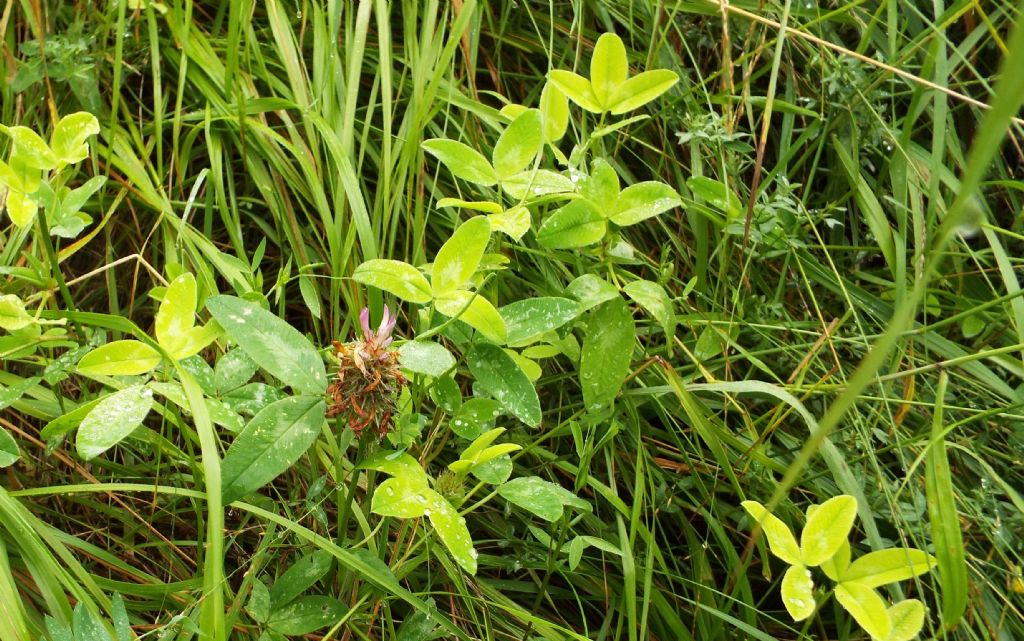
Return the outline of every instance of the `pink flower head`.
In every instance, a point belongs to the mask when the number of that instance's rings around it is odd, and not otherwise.
[[[360,314],[360,323],[364,338],[365,347],[377,350],[381,350],[390,346],[393,341],[391,334],[397,322],[397,315],[392,316],[389,308],[385,305],[381,322],[376,331],[371,329],[369,321],[370,316],[368,308],[363,308]]]

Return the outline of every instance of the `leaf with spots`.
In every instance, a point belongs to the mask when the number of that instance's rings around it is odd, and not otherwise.
[[[277,610],[290,603],[312,586],[330,570],[333,559],[331,554],[322,550],[318,550],[300,558],[292,564],[288,568],[274,583],[269,591],[270,609]]]
[[[810,571],[801,564],[790,566],[782,578],[781,593],[784,605],[794,621],[800,621],[806,619],[815,611],[815,601],[813,593],[813,583]]]
[[[153,391],[142,385],[133,385],[108,396],[95,406],[81,422],[76,438],[77,453],[85,460],[89,460],[103,453],[130,435],[143,421],[153,405]]]
[[[439,537],[455,561],[469,574],[475,575],[477,568],[477,554],[465,521],[445,498],[433,490],[426,489],[423,494],[427,502],[427,508],[425,512]]]
[[[283,399],[266,407],[250,421],[234,440],[225,455],[222,465],[222,487],[224,503],[230,503],[243,497],[268,483],[291,467],[315,441],[320,432],[326,408],[324,401],[320,397],[308,396],[296,396]]]
[[[401,261],[385,259],[373,259],[360,264],[354,272],[352,278],[359,283],[378,288],[406,301],[418,304],[429,303],[432,297],[430,284],[422,273],[413,266]]]
[[[571,506],[583,510],[589,511],[591,507],[587,502],[560,486],[535,476],[516,478],[504,484],[498,488],[498,493],[505,499],[547,521],[554,521],[561,517],[565,506]]]
[[[282,608],[271,613],[266,624],[274,631],[291,636],[305,635],[335,623],[343,617],[348,610],[346,606],[336,599],[325,596],[304,596],[294,601]]]
[[[635,322],[624,300],[617,297],[599,306],[592,312],[587,322],[587,331],[583,344],[580,369],[580,374],[585,407],[590,410],[596,410],[611,403],[618,394],[629,372],[635,338]]]
[[[214,296],[207,299],[206,306],[216,321],[257,364],[272,375],[304,394],[323,395],[328,385],[326,370],[322,358],[307,338],[286,322],[256,304],[231,296]]]
[[[528,377],[510,356],[497,346],[482,343],[475,346],[468,354],[467,361],[470,370],[480,388],[493,397],[510,413],[527,425],[537,427],[541,420],[541,408],[536,389]]]
[[[447,295],[461,288],[471,278],[478,268],[491,236],[491,224],[485,216],[477,216],[460,225],[439,250],[434,261],[431,274],[431,287],[435,297]]]
[[[374,491],[371,506],[371,512],[387,517],[406,518],[417,518],[424,515],[427,508],[427,504],[424,491],[428,489],[426,485],[412,478],[405,476],[394,476],[383,481]]]
[[[51,147],[58,160],[64,163],[71,164],[84,160],[88,156],[89,150],[86,140],[100,131],[99,122],[95,116],[87,112],[76,112],[60,119],[51,136]]]
[[[17,444],[13,437],[4,429],[0,426],[0,468],[8,467],[17,461],[20,457],[20,452]]]

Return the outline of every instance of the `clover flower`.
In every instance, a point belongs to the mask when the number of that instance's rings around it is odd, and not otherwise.
[[[363,338],[344,344],[334,341],[339,364],[337,378],[327,389],[329,400],[327,417],[343,416],[352,430],[359,436],[369,426],[374,426],[379,437],[383,438],[392,426],[397,407],[398,394],[407,381],[401,373],[397,350],[389,349],[393,341],[392,333],[397,321],[397,314],[393,316],[386,305],[382,319],[376,330],[371,328],[368,307],[362,310],[359,318]]]

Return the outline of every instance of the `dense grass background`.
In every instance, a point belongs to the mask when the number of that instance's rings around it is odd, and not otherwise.
[[[388,639],[414,612],[409,599],[427,600],[470,639],[585,639],[866,638],[832,600],[806,626],[789,621],[778,597],[779,566],[751,536],[740,500],[776,498],[781,518],[799,527],[803,508],[845,491],[863,499],[855,542],[862,551],[889,545],[932,546],[934,501],[956,508],[969,567],[966,616],[949,634],[942,632],[936,572],[901,588],[931,605],[924,638],[1024,639],[1024,413],[1024,303],[1019,286],[1024,157],[1019,85],[986,124],[1003,59],[1024,54],[1011,33],[1022,7],[1009,1],[705,2],[534,2],[414,1],[52,2],[23,0],[0,9],[0,122],[49,130],[54,116],[82,109],[96,113],[104,127],[82,174],[111,178],[89,209],[97,221],[86,241],[58,247],[72,299],[46,298],[51,317],[70,316],[90,333],[109,324],[78,309],[152,324],[154,275],[175,263],[195,272],[206,292],[266,292],[277,312],[323,345],[350,335],[358,308],[382,303],[347,278],[360,261],[379,256],[426,263],[458,222],[457,213],[434,203],[463,189],[420,150],[422,139],[444,135],[487,150],[496,138],[502,100],[535,104],[547,69],[583,67],[598,34],[611,30],[625,39],[635,69],[673,68],[683,80],[640,121],[602,142],[623,177],[666,180],[682,193],[687,206],[624,232],[637,251],[629,270],[668,287],[681,323],[670,338],[642,315],[633,377],[614,414],[583,414],[571,363],[551,360],[538,384],[545,413],[543,429],[511,428],[508,436],[525,447],[516,468],[577,489],[595,511],[551,526],[489,502],[468,519],[481,556],[479,576],[470,579],[442,555],[422,525],[378,521],[360,495],[347,533],[333,527],[356,452],[339,426],[266,493],[265,512],[229,507],[224,535],[225,601],[217,616],[236,638],[257,638],[261,631],[241,609],[253,580],[273,578],[301,553],[332,544],[364,550],[388,564],[409,592],[405,597],[383,593],[359,573],[340,565],[319,587],[353,606],[329,638]],[[198,437],[189,417],[169,408],[152,428],[195,461],[177,461],[156,437],[83,465],[65,445],[47,449],[39,427],[99,391],[75,377],[28,382],[4,407],[0,422],[18,438],[27,457],[4,475],[0,504],[0,612],[3,639],[37,638],[44,613],[65,617],[78,600],[106,613],[112,592],[124,594],[136,632],[190,638],[205,597],[206,504],[201,493]],[[594,268],[582,255],[541,251],[527,242],[502,248],[512,264],[492,293],[502,302],[561,293],[572,278]],[[25,297],[54,285],[52,268],[31,232],[0,228],[2,290]],[[724,180],[739,196],[744,217],[723,225],[720,210],[686,188],[693,175]],[[953,485],[928,504],[924,474],[937,419],[952,470]],[[15,390],[70,345],[54,340],[34,358],[3,361],[0,386]],[[415,452],[438,473],[457,452],[437,411]],[[559,546],[578,534],[606,540],[622,554],[590,547],[572,572]],[[966,214],[971,235],[947,234]],[[810,424],[793,407],[795,397],[818,419]],[[889,346],[858,370],[874,343]]]

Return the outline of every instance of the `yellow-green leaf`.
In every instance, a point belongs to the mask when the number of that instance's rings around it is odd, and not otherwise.
[[[157,350],[146,344],[136,340],[121,340],[105,344],[86,354],[78,363],[78,371],[84,374],[113,376],[118,375],[141,375],[151,371],[161,362],[161,355]]]
[[[51,137],[51,148],[59,161],[69,164],[76,163],[86,158],[89,152],[86,140],[91,136],[98,134],[100,130],[99,123],[95,116],[86,112],[78,112],[64,117],[60,120],[55,128]]]
[[[843,582],[836,587],[835,594],[838,601],[866,632],[876,639],[888,640],[892,627],[888,610],[884,601],[878,593],[873,588],[854,582]]]
[[[33,323],[33,318],[27,311],[24,303],[18,296],[11,294],[0,295],[0,328],[10,331],[15,331],[23,328]]]
[[[797,565],[801,563],[800,549],[793,533],[779,518],[769,512],[763,505],[756,501],[749,500],[741,502],[744,508],[760,525],[768,541],[769,547],[773,554],[788,564]]]
[[[12,189],[8,191],[6,202],[6,208],[12,222],[19,227],[25,227],[33,222],[38,206],[37,202],[31,197],[21,192]]]
[[[578,199],[557,210],[545,219],[537,232],[537,241],[544,247],[551,249],[565,249],[582,247],[594,244],[603,239],[607,230],[607,224],[605,218],[592,202],[586,199]]]
[[[430,302],[432,298],[431,286],[424,275],[413,266],[401,261],[385,259],[372,259],[361,264],[357,267],[352,276],[355,281],[365,285],[376,287],[409,302],[421,304]]]
[[[531,222],[531,218],[529,210],[526,206],[518,205],[502,212],[489,215],[488,219],[491,225],[492,231],[499,231],[507,235],[517,241],[521,239],[530,228]]]
[[[542,91],[539,102],[539,108],[544,118],[544,133],[546,141],[554,143],[563,137],[568,127],[569,115],[567,96],[549,80]]]
[[[495,343],[503,345],[506,341],[506,329],[504,321],[501,316],[491,303],[481,296],[475,296],[471,291],[459,290],[446,295],[436,300],[435,305],[438,311],[447,316],[461,320],[478,331],[485,337]]]
[[[819,565],[833,556],[847,539],[857,513],[857,502],[854,497],[847,495],[840,495],[829,500],[809,512],[807,521],[801,535],[801,557],[804,564],[810,567]]]
[[[924,625],[925,607],[923,603],[916,599],[908,599],[895,604],[888,609],[889,616],[892,627],[888,641],[910,641],[917,637]]]
[[[58,160],[55,154],[41,137],[35,131],[23,126],[6,127],[6,132],[11,138],[14,144],[12,155],[16,154],[26,166],[41,170],[50,170],[58,164]]]
[[[604,33],[596,43],[591,61],[590,78],[593,93],[599,104],[606,110],[611,109],[611,101],[616,92],[617,87],[626,80],[628,73],[628,63],[625,47],[620,37],[613,33]]]
[[[530,109],[519,115],[505,130],[497,140],[492,153],[492,164],[499,177],[504,179],[528,169],[533,163],[544,144],[542,115],[538,110]]]
[[[155,319],[155,333],[158,343],[175,359],[185,358],[188,354],[184,354],[189,331],[195,325],[195,312],[197,300],[197,286],[194,276],[186,271],[173,280],[167,288]]]
[[[805,619],[813,613],[815,608],[815,601],[813,593],[813,582],[810,571],[802,565],[793,565],[785,572],[781,584],[781,592],[783,603],[794,621],[800,621]]]
[[[668,70],[652,70],[646,71],[626,80],[617,87],[609,99],[608,110],[614,115],[619,115],[637,108],[652,101],[672,87],[678,82],[678,76],[675,72]]]
[[[892,548],[869,553],[853,561],[842,575],[843,581],[854,581],[872,587],[903,580],[926,573],[935,565],[935,558],[921,550],[910,548]]]
[[[575,73],[564,70],[553,70],[548,73],[548,80],[561,91],[569,99],[582,108],[593,113],[602,113],[603,109],[594,92],[590,81]]]
[[[461,224],[439,250],[434,261],[431,274],[431,286],[434,297],[441,297],[463,287],[477,270],[491,236],[491,224],[485,216],[477,216]]]
[[[494,169],[484,156],[475,150],[460,142],[446,139],[431,139],[422,143],[422,147],[429,153],[437,158],[457,177],[472,183],[488,186],[498,182],[498,176]]]

